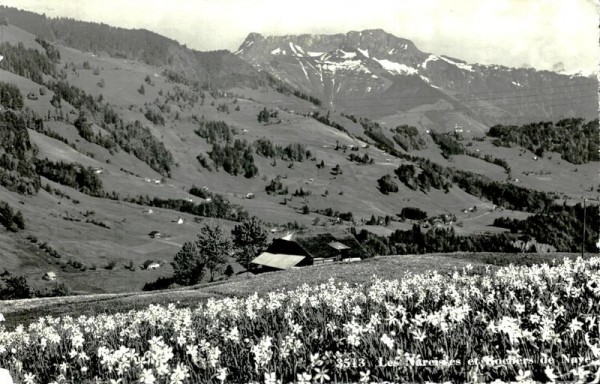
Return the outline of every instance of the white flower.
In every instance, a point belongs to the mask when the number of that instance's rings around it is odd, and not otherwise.
[[[297,374],[297,384],[311,384],[311,381],[312,377],[309,373],[305,372],[301,374]]]
[[[143,384],[153,384],[157,381],[151,369],[143,369],[142,373],[140,376],[140,383]]]
[[[328,370],[326,369],[320,370],[319,368],[315,368],[315,378],[317,381],[318,379],[320,383],[323,383],[324,380],[330,380],[330,378],[327,374]]]
[[[558,377],[555,373],[554,375],[553,368],[551,367],[546,367],[544,371],[544,372],[549,380],[552,382],[554,382],[559,376]]]
[[[218,373],[216,377],[216,378],[222,382],[223,382],[226,380],[227,376],[227,368],[225,367],[218,369]]]
[[[360,378],[359,382],[364,383],[366,383],[370,381],[370,370],[365,371],[367,372],[360,372]]]
[[[578,331],[582,330],[582,325],[584,324],[576,319],[578,318],[574,318],[570,323],[569,326],[569,330],[571,334],[572,334]]]
[[[189,377],[190,377],[188,368],[180,363],[179,362],[171,374],[169,383],[172,384],[182,384],[183,381]]]
[[[531,371],[529,370],[524,371],[521,369],[520,369],[517,376],[516,375],[516,380],[517,382],[521,382],[526,380],[530,377],[531,373]]]
[[[26,373],[24,376],[24,384],[35,384],[35,375],[30,373]]]
[[[264,383],[267,384],[275,384],[277,383],[276,374],[275,372],[270,372],[272,373],[265,373],[264,375],[265,379]]]
[[[387,334],[384,333],[381,338],[382,343],[386,345],[389,349],[393,349],[394,345],[394,340],[390,338]]]

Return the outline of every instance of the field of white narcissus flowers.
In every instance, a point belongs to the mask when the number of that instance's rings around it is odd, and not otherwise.
[[[26,329],[21,326],[9,331],[0,325],[0,367],[9,369],[14,380],[23,383],[241,383],[408,382],[539,382],[574,381],[585,383],[600,381],[600,257],[564,261],[562,265],[502,268],[494,273],[473,274],[469,267],[450,276],[436,273],[400,276],[398,280],[382,281],[375,278],[367,286],[352,286],[332,281],[324,285],[274,292],[264,297],[232,298],[206,301],[196,308],[150,306],[147,310],[93,317],[41,318]]]

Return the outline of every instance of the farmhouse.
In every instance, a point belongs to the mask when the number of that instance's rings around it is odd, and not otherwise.
[[[261,272],[277,270],[285,270],[291,268],[330,263],[351,257],[358,257],[363,256],[363,250],[359,243],[351,236],[340,238],[336,238],[330,234],[322,234],[310,237],[289,234],[281,238],[274,239],[266,251],[262,253],[251,262],[259,267],[257,270]]]
[[[51,271],[50,271],[46,273],[43,278],[44,280],[53,281],[56,279],[56,273]]]
[[[148,235],[152,238],[157,239],[162,237],[162,234],[158,231],[151,231]]]

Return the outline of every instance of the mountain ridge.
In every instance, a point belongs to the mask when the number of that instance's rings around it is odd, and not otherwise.
[[[235,53],[258,69],[264,70],[306,92],[312,93],[323,99],[329,107],[347,112],[352,110],[377,118],[409,111],[416,107],[429,106],[430,113],[440,113],[434,105],[437,99],[427,100],[415,104],[414,100],[406,102],[406,95],[411,93],[402,77],[419,77],[427,86],[413,80],[416,88],[434,88],[443,93],[464,109],[473,111],[471,118],[485,125],[492,125],[513,119],[516,124],[548,119],[552,120],[575,116],[595,117],[598,104],[589,101],[596,99],[597,79],[574,75],[567,76],[549,71],[470,63],[445,55],[437,55],[420,51],[412,41],[392,35],[381,29],[359,31],[351,31],[344,34],[310,34],[275,36],[264,36],[258,33],[250,33]],[[364,103],[368,104],[369,113],[363,113],[365,109]],[[530,108],[532,104],[538,104],[538,108]],[[546,89],[544,93],[538,93],[540,89]],[[413,89],[413,95],[421,92]]]

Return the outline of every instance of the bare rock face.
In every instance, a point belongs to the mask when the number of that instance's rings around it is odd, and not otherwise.
[[[235,54],[260,70],[264,70],[299,89],[321,99],[331,107],[367,116],[380,117],[397,113],[424,113],[432,121],[442,121],[450,114],[461,114],[486,125],[551,120],[574,116],[592,119],[597,117],[597,78],[578,75],[568,75],[547,71],[538,71],[532,68],[511,68],[495,65],[469,64],[459,59],[421,52],[412,41],[397,37],[379,30],[352,31],[345,34],[323,35],[263,36],[256,33],[250,33]]]

